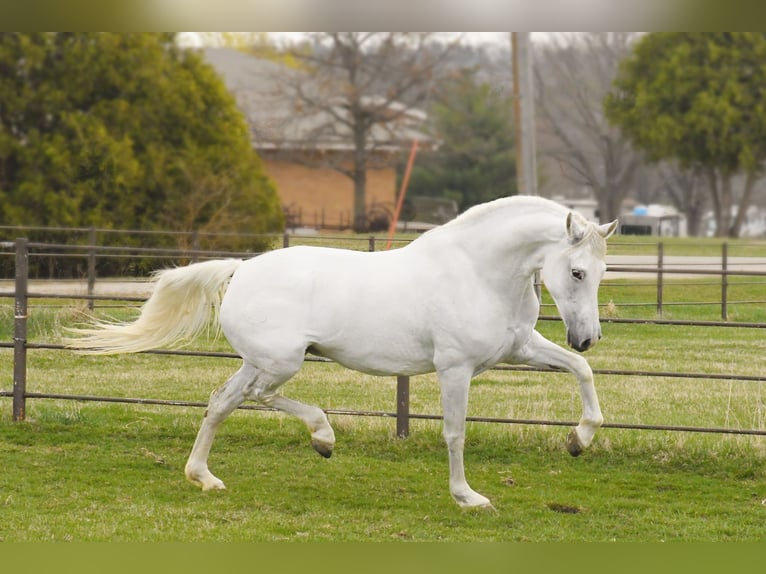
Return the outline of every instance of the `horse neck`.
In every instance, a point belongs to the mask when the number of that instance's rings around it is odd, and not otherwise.
[[[441,230],[439,240],[450,243],[450,249],[457,249],[464,252],[475,263],[474,267],[489,275],[496,275],[499,281],[507,281],[513,277],[519,277],[525,281],[541,269],[548,254],[553,250],[562,250],[567,244],[564,224],[566,213],[555,209],[540,209],[540,205],[532,202],[528,205],[513,205],[513,209],[498,209],[464,222],[457,222],[451,229],[446,226]]]

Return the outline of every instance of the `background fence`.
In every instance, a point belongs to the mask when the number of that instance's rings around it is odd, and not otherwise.
[[[0,396],[13,397],[13,420],[25,420],[26,399],[55,399],[203,407],[206,403],[139,398],[33,393],[26,390],[27,351],[36,349],[65,350],[63,346],[50,343],[30,343],[27,339],[28,301],[48,298],[86,300],[91,309],[104,300],[134,305],[145,300],[142,296],[95,295],[95,289],[100,260],[117,257],[151,259],[163,266],[169,263],[182,264],[197,260],[224,257],[247,257],[255,255],[254,251],[235,252],[210,250],[107,246],[95,245],[93,230],[79,230],[88,233],[92,241],[82,244],[31,242],[24,238],[0,243],[0,256],[13,261],[13,289],[1,292],[0,296],[14,300],[14,319],[13,342],[0,342],[0,348],[13,348],[13,390],[0,390]],[[665,266],[663,254],[663,243],[658,243],[657,265],[610,265],[607,272],[637,275],[647,274],[656,279],[656,301],[638,305],[656,305],[658,315],[652,319],[604,318],[603,322],[626,323],[653,323],[675,325],[717,326],[724,328],[766,328],[766,321],[727,322],[727,309],[732,302],[728,296],[732,276],[755,279],[766,276],[766,272],[755,268],[732,269],[728,262],[728,247],[723,244],[719,268],[692,266]],[[687,301],[683,304],[720,305],[721,321],[698,321],[663,319],[665,281],[672,275],[691,275],[716,278],[716,284],[720,286],[721,300],[716,302]],[[31,258],[73,258],[84,262],[86,290],[81,294],[30,291],[30,262]],[[392,412],[331,409],[325,411],[330,414],[389,417],[396,419],[397,435],[408,436],[410,419],[441,419],[440,415],[411,413],[409,406],[409,377],[397,377],[396,409]],[[715,374],[694,372],[594,369],[595,375],[653,377],[743,381],[758,383],[766,382],[766,375]],[[766,431],[759,429],[739,429],[691,426],[607,423],[604,428],[644,429],[735,434],[766,435]],[[469,417],[469,421],[514,424],[528,424],[558,426],[574,426],[577,421],[519,419],[486,417]],[[225,359],[240,358],[233,353],[156,350],[149,353],[218,357]],[[348,246],[373,251],[382,243],[372,236],[367,238],[336,238],[355,243]],[[494,367],[495,371],[542,371],[551,370],[511,365]],[[559,321],[559,316],[545,314],[553,305],[543,304],[540,321]],[[286,247],[296,240],[291,235],[270,238]],[[766,288],[763,300],[736,301],[737,304],[766,306]],[[273,410],[262,406],[242,406],[246,409]],[[329,362],[322,358],[306,357],[307,361]]]

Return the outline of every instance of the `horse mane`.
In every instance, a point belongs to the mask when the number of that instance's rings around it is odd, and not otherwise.
[[[449,230],[474,224],[499,211],[508,209],[513,216],[525,208],[534,207],[538,209],[542,209],[547,212],[565,217],[568,212],[566,207],[551,200],[537,196],[518,195],[514,196],[504,197],[473,206],[455,218],[423,234],[425,236],[441,230]]]
[[[473,206],[450,221],[423,234],[425,236],[430,234],[437,233],[441,230],[448,231],[479,223],[487,217],[502,210],[509,210],[509,215],[524,214],[525,208],[531,208],[561,218],[563,224],[568,213],[573,212],[582,224],[586,224],[586,232],[580,240],[570,246],[569,250],[573,250],[589,247],[597,257],[605,258],[607,246],[606,241],[598,231],[598,226],[587,221],[583,216],[552,200],[537,196],[517,195],[501,198]]]

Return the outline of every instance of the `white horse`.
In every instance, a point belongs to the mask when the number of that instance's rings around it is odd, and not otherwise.
[[[370,253],[327,248],[297,246],[270,252],[247,260],[214,260],[159,272],[154,290],[134,323],[96,323],[68,341],[70,346],[93,354],[136,352],[189,340],[208,323],[211,305],[217,310],[224,335],[245,362],[225,384],[212,393],[205,416],[185,468],[186,477],[204,490],[226,488],[208,469],[207,461],[216,429],[233,410],[248,399],[297,416],[309,427],[313,447],[323,456],[330,457],[336,438],[323,410],[288,398],[278,391],[300,368],[307,352],[329,358],[349,368],[374,375],[411,375],[436,372],[440,383],[444,435],[449,451],[449,491],[461,507],[491,507],[489,499],[471,489],[464,475],[463,452],[469,386],[472,377],[501,362],[560,368],[571,372],[578,380],[583,406],[582,418],[567,439],[567,448],[574,457],[590,444],[603,419],[594,386],[592,371],[584,358],[545,339],[535,329],[540,305],[532,281],[539,269],[566,325],[568,344],[583,352],[601,339],[596,290],[605,271],[606,239],[614,232],[617,222],[599,226],[556,203],[542,198],[515,196],[474,207],[447,224],[431,230],[401,249]]]

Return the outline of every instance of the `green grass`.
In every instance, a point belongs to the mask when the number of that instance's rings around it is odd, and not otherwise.
[[[531,430],[522,434],[484,425],[469,425],[466,465],[470,481],[493,500],[497,513],[461,511],[447,494],[445,450],[435,423],[417,423],[410,439],[394,439],[390,429],[338,425],[339,449],[328,461],[311,451],[303,428],[293,421],[262,413],[235,413],[221,432],[210,462],[228,483],[227,491],[202,493],[184,481],[182,468],[200,415],[194,411],[94,405],[78,406],[36,402],[28,424],[3,424],[1,498],[4,519],[0,526],[3,541],[219,541],[340,540],[489,541],[764,540],[764,464],[760,454],[735,442],[712,453],[703,439],[691,438],[680,448],[672,436],[655,437],[648,446],[639,441],[621,441],[614,430],[579,459],[570,458],[546,430]]]
[[[0,479],[0,540],[261,541],[291,540],[428,541],[551,541],[766,540],[766,443],[764,437],[602,429],[589,450],[575,460],[564,449],[565,427],[468,423],[465,470],[473,487],[493,500],[497,513],[460,510],[448,494],[446,452],[438,421],[413,420],[409,439],[397,439],[392,419],[330,415],[338,440],[333,458],[326,460],[313,453],[303,423],[278,413],[238,410],[222,427],[210,457],[211,470],[227,483],[227,491],[202,493],[184,480],[183,467],[202,416],[202,409],[29,399],[27,423],[10,422],[11,400],[0,398]],[[148,355],[84,357],[61,351],[29,350],[28,391],[202,401],[237,368],[238,360]],[[606,375],[597,377],[597,387],[607,422],[766,429],[766,399],[763,383]],[[604,341],[585,355],[595,369],[679,370],[707,373],[763,374],[763,330],[603,323]],[[494,417],[576,420],[580,413],[579,394],[569,374],[489,371],[474,379],[469,415]],[[327,408],[393,411],[395,380],[357,374],[335,365],[308,363],[284,389],[287,396]],[[32,302],[29,340],[55,342],[62,328],[80,317],[69,308],[41,307]],[[439,413],[437,380],[429,375],[411,379],[411,404],[413,413]],[[564,344],[562,324],[543,320],[538,329],[557,343]],[[11,389],[11,350],[0,350],[3,390]],[[1,340],[10,340],[13,310],[5,307],[0,316]],[[193,348],[228,350],[226,341],[202,338]],[[623,286],[629,301],[641,286]],[[763,309],[746,312],[756,318]]]

